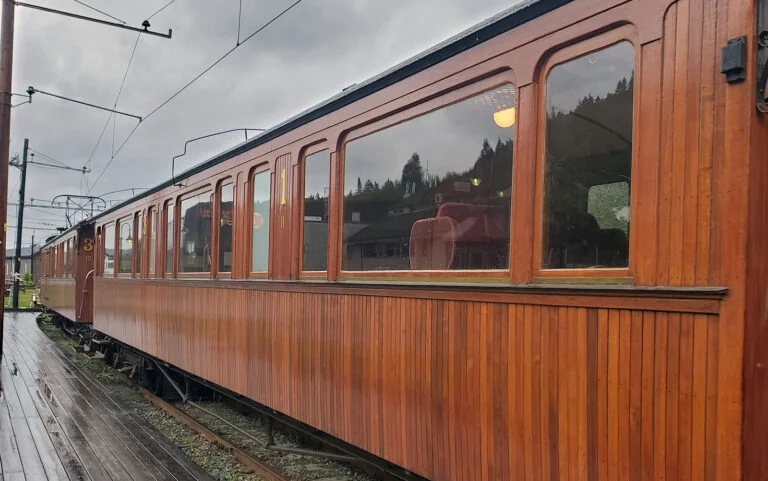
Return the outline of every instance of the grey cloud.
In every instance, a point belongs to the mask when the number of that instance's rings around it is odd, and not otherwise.
[[[359,0],[306,0],[242,47],[140,127],[94,189],[96,194],[133,186],[148,187],[170,178],[170,158],[181,150],[186,139],[224,129],[242,127],[269,127],[353,84],[371,76],[512,5],[520,0],[394,0],[386,2]],[[28,85],[111,107],[137,35],[18,7],[17,12],[14,92],[24,91]],[[172,41],[142,35],[117,109],[145,115],[236,43],[238,1],[179,0],[152,20],[153,30],[174,29]],[[13,110],[11,153],[21,153],[24,137],[29,137],[33,147],[75,167],[84,165],[109,114],[37,95],[33,103]],[[48,199],[59,193],[84,193],[83,179],[78,173],[29,167],[27,197]],[[263,2],[243,0],[241,37],[245,37],[292,2],[286,0]],[[91,4],[136,25],[165,2],[144,0],[125,2],[91,0]],[[191,146],[179,169],[187,168],[243,140],[237,133]],[[110,160],[112,145],[111,123],[93,159],[90,183]],[[114,140],[118,146],[136,123],[130,118],[117,118]],[[43,5],[88,15],[95,14],[73,2],[39,1]],[[33,217],[63,225],[62,211],[36,211]],[[15,203],[18,171],[11,168],[9,199]],[[15,225],[15,207],[9,207],[9,225]],[[111,199],[126,199],[126,194],[115,194]],[[28,243],[32,232],[25,232],[24,243]],[[13,242],[13,232],[9,231],[9,247]],[[31,226],[45,221],[30,221]]]

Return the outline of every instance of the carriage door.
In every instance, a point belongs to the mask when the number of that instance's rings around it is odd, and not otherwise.
[[[286,154],[277,158],[275,163],[274,200],[275,216],[273,226],[273,268],[272,279],[289,279],[291,268],[291,242],[292,218],[291,214],[293,210],[292,193],[292,177],[291,154]]]
[[[95,260],[95,253],[94,224],[85,224],[78,229],[76,240],[76,249],[75,253],[76,257],[74,274],[76,285],[76,296],[75,303],[77,322],[84,322],[91,323],[93,319],[93,283]]]

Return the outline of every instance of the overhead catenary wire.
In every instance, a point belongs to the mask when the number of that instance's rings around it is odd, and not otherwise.
[[[67,164],[47,154],[37,150],[30,147],[28,150],[42,157],[47,160],[52,162],[57,163],[63,166],[66,166]]]
[[[125,85],[126,80],[131,66],[134,59],[138,44],[142,34],[138,34],[135,42],[127,65],[116,96],[113,108],[114,110],[116,108]],[[87,161],[87,167],[91,167],[93,158],[102,140],[110,121],[114,117],[114,113],[110,113]],[[86,176],[85,183],[86,191],[90,192],[88,185],[88,180]],[[114,153],[114,127],[113,130],[113,143],[112,150]]]
[[[126,21],[120,19],[107,13],[79,0],[72,0],[75,2],[86,7],[103,15],[119,22],[126,25]]]
[[[209,66],[184,85],[168,98],[162,102],[153,110],[142,118],[144,119],[134,127],[112,156],[110,160],[102,170],[87,192],[90,193],[131,138],[139,127],[148,119],[167,105],[179,95],[230,55],[236,50],[302,2],[304,0],[296,0],[286,8],[222,55]]]
[[[147,20],[149,20],[164,10],[169,6],[175,2],[177,0],[170,0],[170,1],[158,10],[148,17],[147,16]]]

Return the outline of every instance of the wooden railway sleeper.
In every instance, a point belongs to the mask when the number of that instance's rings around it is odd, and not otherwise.
[[[267,417],[268,429],[268,438],[267,443],[261,440],[215,413],[190,400],[188,395],[189,387],[189,382],[186,382],[187,392],[182,391],[176,382],[168,373],[161,364],[154,360],[154,364],[180,396],[183,404],[187,404],[213,417],[250,439],[257,443],[260,447],[277,452],[290,453],[311,456],[321,457],[334,460],[348,462],[354,462],[359,461],[357,457],[346,455],[298,448],[278,446],[274,444],[273,429],[273,421],[271,417]]]

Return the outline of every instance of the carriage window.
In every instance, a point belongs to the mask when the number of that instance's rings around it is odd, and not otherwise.
[[[165,237],[166,245],[165,272],[170,275],[173,271],[173,252],[175,232],[174,231],[174,204],[170,200],[166,205],[165,209],[166,213],[165,217],[166,223]]]
[[[343,219],[343,269],[349,271],[408,270],[507,269],[509,248],[513,144],[516,119],[516,88],[509,83],[460,102],[346,144]]]
[[[153,208],[149,208],[148,215],[146,220],[147,224],[146,228],[147,232],[147,241],[149,246],[148,273],[152,276],[155,272],[156,247],[157,233],[156,225],[156,210]]]
[[[218,271],[220,272],[227,273],[232,271],[232,241],[233,225],[234,203],[234,187],[232,183],[221,187],[220,192],[219,221],[219,238]]]
[[[64,252],[63,259],[63,273],[64,277],[67,277],[69,273],[69,240],[68,240],[63,243],[63,254]]]
[[[144,228],[143,223],[143,216],[141,212],[138,212],[135,217],[135,230],[136,234],[135,249],[135,277],[141,277],[142,266],[141,264],[143,244],[142,245],[143,231]]]
[[[119,222],[119,245],[118,268],[118,274],[131,274],[132,270],[133,250],[133,245],[134,241],[133,236],[133,223],[131,219],[125,219]]]
[[[115,237],[115,229],[114,225],[108,225],[103,228],[104,236],[104,255],[103,274],[106,276],[114,276],[114,259]]]
[[[325,150],[306,157],[304,164],[304,203],[302,267],[302,271],[327,271],[328,223],[330,170],[330,153]]]
[[[254,174],[252,183],[253,187],[252,239],[251,262],[251,272],[268,272],[269,248],[270,204],[270,171]]]
[[[546,106],[547,110],[542,261],[542,268],[628,268],[629,253],[630,203],[633,120],[634,48],[630,42],[622,42],[554,67],[547,77]]]
[[[73,278],[75,274],[76,248],[76,239],[72,238],[69,242],[69,275]]]
[[[212,223],[212,205],[210,192],[205,192],[182,200],[180,214],[180,243],[178,273],[197,273],[210,272]]]

